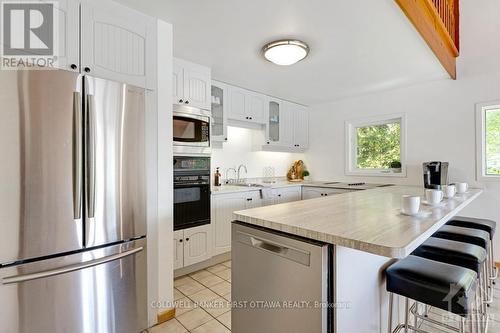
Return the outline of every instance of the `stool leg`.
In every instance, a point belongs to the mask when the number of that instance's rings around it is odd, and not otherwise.
[[[388,318],[388,333],[392,333],[392,323],[393,305],[393,301],[394,295],[391,291],[391,293],[389,293],[389,301]]]
[[[409,300],[406,296],[405,301],[405,327],[404,332],[407,333],[408,333],[409,319]]]
[[[492,284],[495,284],[495,281],[494,281],[497,277],[498,273],[498,270],[495,264],[496,264],[494,260],[494,247],[493,245],[494,243],[492,239],[490,240],[489,253],[491,270],[492,270],[490,277],[493,280]]]
[[[417,328],[418,321],[418,317],[417,316],[419,313],[419,304],[416,300],[415,303],[415,308],[414,323],[414,327]]]

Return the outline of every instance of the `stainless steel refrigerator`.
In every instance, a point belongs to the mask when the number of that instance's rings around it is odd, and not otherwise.
[[[30,71],[0,71],[0,319],[0,333],[113,333],[138,333],[147,327],[146,214],[145,135],[145,91],[141,88],[61,70],[34,70]]]

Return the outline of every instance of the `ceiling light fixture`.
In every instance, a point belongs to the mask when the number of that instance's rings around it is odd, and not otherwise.
[[[294,64],[303,59],[307,56],[309,52],[309,48],[307,44],[301,41],[297,40],[279,40],[266,44],[263,48],[263,53],[265,58],[269,61],[275,64],[285,66]]]

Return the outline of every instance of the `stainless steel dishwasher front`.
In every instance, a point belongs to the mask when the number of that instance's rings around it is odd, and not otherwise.
[[[334,311],[330,306],[333,299],[333,246],[322,243],[304,239],[234,221],[232,227],[232,333],[323,333],[334,332]]]

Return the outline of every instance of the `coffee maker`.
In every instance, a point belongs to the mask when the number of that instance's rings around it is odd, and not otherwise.
[[[430,189],[441,189],[441,185],[448,185],[448,167],[449,163],[447,162],[431,161],[433,162],[423,162],[423,171],[424,187]]]

